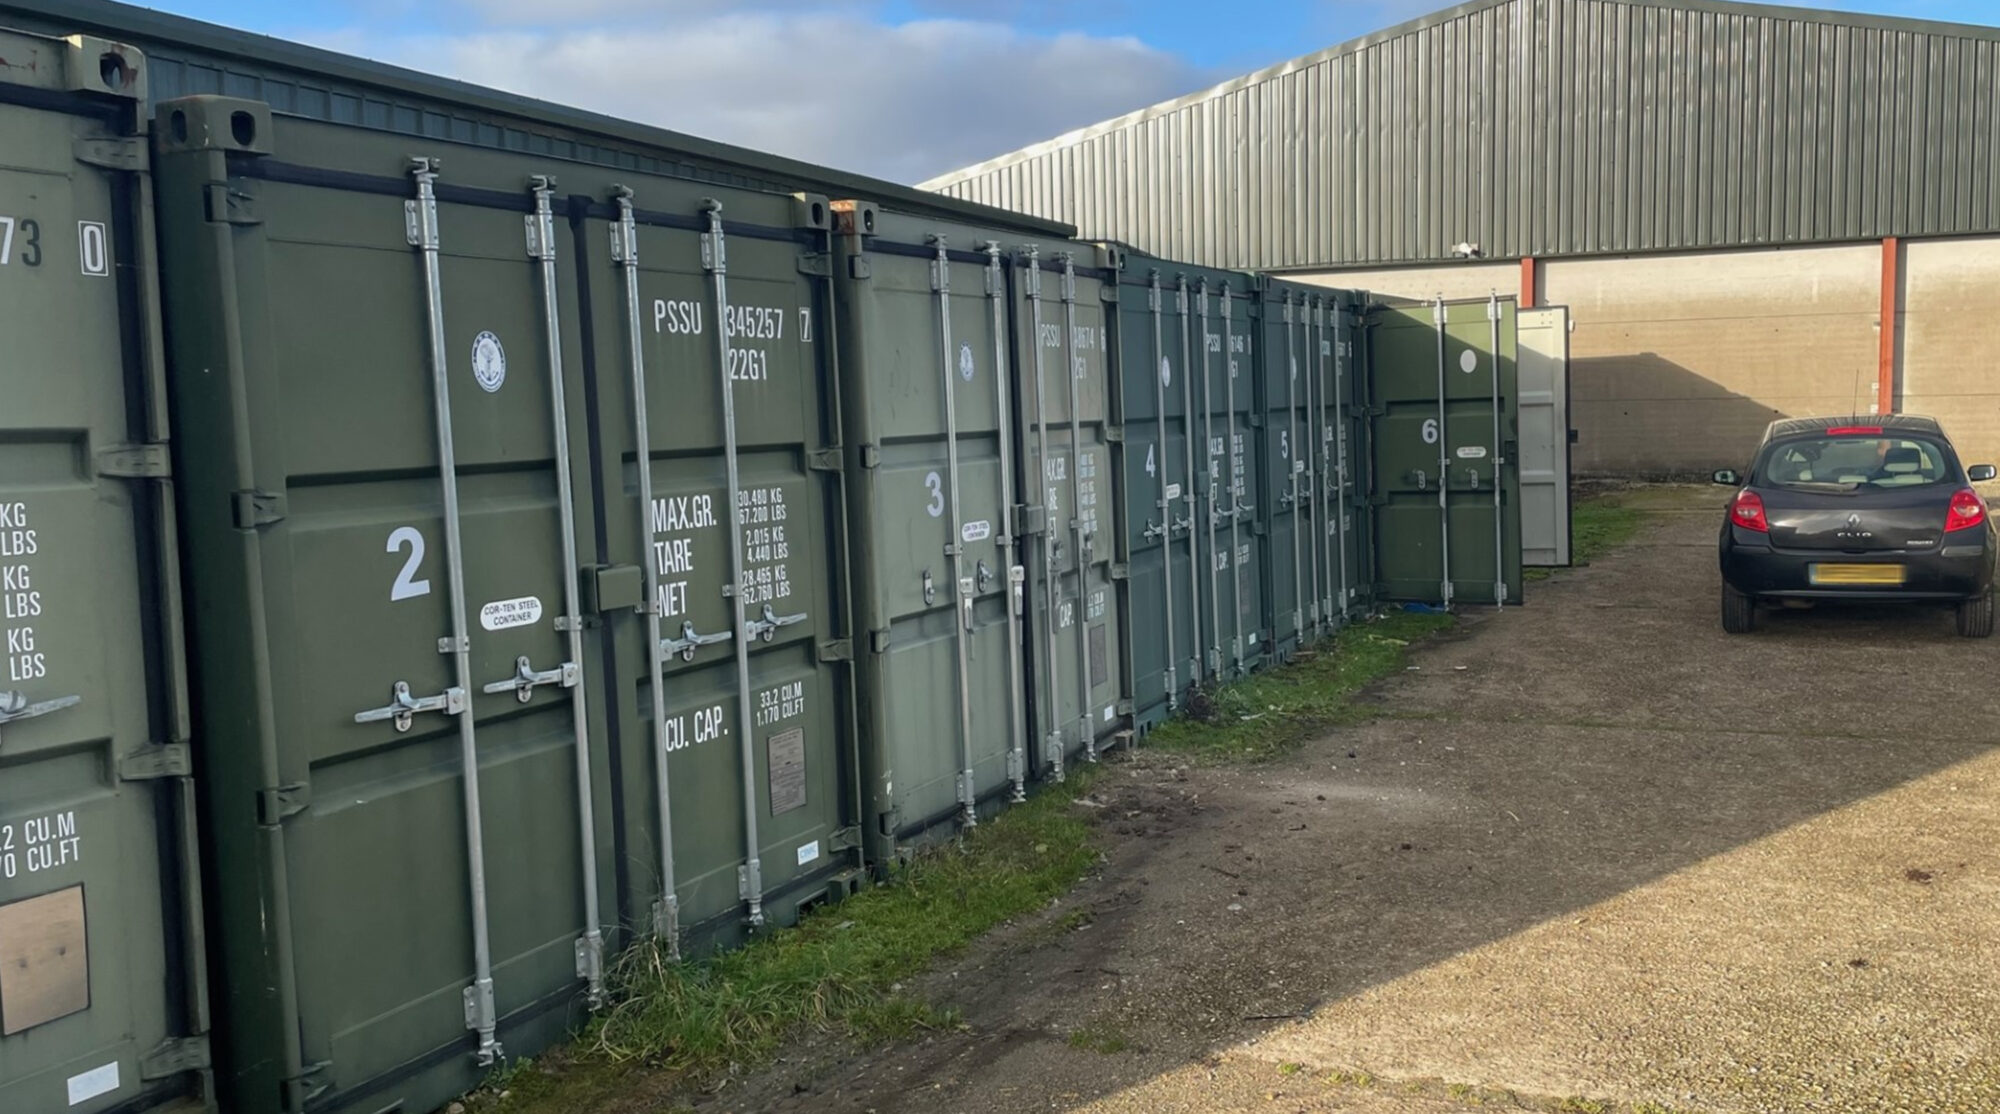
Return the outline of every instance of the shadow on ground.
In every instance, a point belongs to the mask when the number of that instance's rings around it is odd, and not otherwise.
[[[1983,688],[1996,658],[1991,644],[1955,638],[1948,612],[1881,609],[1782,614],[1750,638],[1720,633],[1712,538],[1721,497],[1713,488],[1634,491],[1654,516],[1630,547],[1539,587],[1523,609],[1476,613],[1373,695],[1383,718],[1321,739],[1281,762],[1249,769],[1189,769],[1143,749],[1081,806],[1098,815],[1106,852],[1102,873],[1045,917],[1009,928],[911,989],[963,1010],[966,1029],[883,1051],[797,1046],[780,1065],[705,1097],[702,1109],[901,1112],[1237,1109],[1229,1080],[1243,1077],[1304,1109],[1358,1109],[1365,1095],[1303,1082],[1335,1068],[1508,1090],[1525,1099],[1581,1094],[1707,1110],[2000,1109],[2000,933],[1987,916],[2000,891],[1991,849],[2000,839],[2000,766]],[[1382,1111],[1435,1101],[1376,1090]]]

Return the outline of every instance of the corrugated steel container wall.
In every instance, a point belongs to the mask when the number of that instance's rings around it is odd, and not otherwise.
[[[1689,0],[1484,0],[1417,21],[927,183],[947,195],[1073,223],[1085,237],[1123,240],[1150,253],[1221,267],[1273,268],[1446,260],[1457,243],[1472,242],[1489,258],[1678,250],[2000,231],[2000,30]]]

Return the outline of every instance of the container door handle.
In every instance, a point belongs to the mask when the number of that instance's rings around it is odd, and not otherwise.
[[[575,663],[566,662],[553,669],[539,672],[534,670],[529,657],[524,656],[517,658],[517,671],[515,677],[485,685],[483,691],[489,695],[513,690],[521,703],[530,702],[534,687],[554,684],[566,688],[574,688],[578,682],[580,670]]]
[[[691,621],[684,621],[681,637],[675,638],[663,639],[660,644],[663,653],[668,655],[679,654],[684,661],[692,661],[698,647],[729,641],[734,637],[734,632],[726,630],[708,634],[698,633]]]
[[[467,706],[463,688],[452,687],[437,695],[423,698],[413,698],[408,682],[398,681],[393,685],[392,702],[388,705],[355,714],[355,723],[368,723],[392,720],[396,731],[402,733],[410,730],[416,713],[439,712],[448,715],[461,715]]]
[[[39,717],[80,704],[80,696],[72,695],[31,704],[26,694],[17,691],[0,692],[0,724],[12,723]]]
[[[962,615],[962,622],[964,629],[969,631],[974,629],[974,607],[976,597],[973,577],[962,577],[959,582],[960,596],[960,607]]]
[[[763,605],[761,618],[746,620],[745,627],[747,636],[765,642],[772,641],[778,629],[804,622],[808,617],[807,613],[778,616],[770,605]]]
[[[1024,565],[1017,564],[1010,567],[1009,576],[1015,616],[1023,616],[1025,612],[1025,591],[1026,571]]]

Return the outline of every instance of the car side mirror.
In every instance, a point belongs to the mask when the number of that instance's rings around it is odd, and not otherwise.
[[[1742,478],[1735,471],[1725,469],[1714,472],[1712,478],[1714,484],[1727,486],[1739,486]],[[1992,470],[1988,468],[1989,474]]]
[[[1996,469],[1994,465],[1985,464],[1971,466],[1968,470],[1968,478],[1973,482],[1988,482],[1994,480],[1996,476]]]

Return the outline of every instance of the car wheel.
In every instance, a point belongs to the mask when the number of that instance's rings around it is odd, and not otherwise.
[[[1956,609],[1957,632],[1962,636],[1974,638],[1987,638],[1993,633],[1995,622],[1995,604],[1993,592],[1989,590],[1976,598],[1960,602]]]
[[[1749,633],[1755,629],[1756,613],[1755,602],[1753,598],[1734,589],[1725,583],[1722,588],[1721,601],[1721,614],[1723,630],[1732,634]]]

